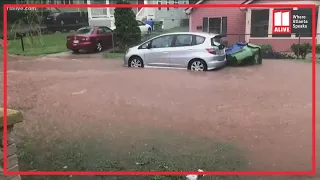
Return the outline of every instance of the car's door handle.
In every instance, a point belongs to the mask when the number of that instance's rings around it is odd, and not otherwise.
[[[193,49],[188,49],[188,51],[193,51]]]
[[[164,54],[168,54],[170,52],[163,52]]]

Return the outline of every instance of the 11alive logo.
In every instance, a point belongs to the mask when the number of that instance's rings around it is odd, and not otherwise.
[[[291,10],[273,10],[273,28],[272,33],[275,34],[291,34],[292,30],[292,19]]]

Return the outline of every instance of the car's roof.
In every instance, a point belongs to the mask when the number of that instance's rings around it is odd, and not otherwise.
[[[162,34],[163,35],[170,35],[181,34],[185,34],[196,35],[208,37],[219,36],[220,34],[209,33],[203,32],[172,32],[174,33],[170,33]]]
[[[94,28],[99,27],[97,26],[84,26],[80,28],[79,29]]]
[[[111,29],[109,27],[105,26],[85,26],[78,29],[87,28],[91,28],[95,29],[101,27],[105,27]]]

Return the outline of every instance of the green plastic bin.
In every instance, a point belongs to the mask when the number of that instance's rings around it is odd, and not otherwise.
[[[243,47],[240,51],[236,52],[233,54],[229,55],[228,59],[229,59],[228,65],[235,66],[239,65],[252,64],[257,64],[255,63],[261,64],[262,61],[261,56],[260,46],[248,43],[247,45]]]

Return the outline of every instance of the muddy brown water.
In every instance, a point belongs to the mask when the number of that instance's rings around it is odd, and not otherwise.
[[[50,131],[50,135],[73,134],[76,138],[77,134],[104,131],[99,125],[111,123],[121,127],[120,132],[130,132],[130,126],[138,125],[141,129],[151,127],[186,133],[192,136],[228,142],[234,144],[246,152],[249,162],[249,169],[259,171],[311,171],[311,64],[292,61],[271,60],[265,61],[262,66],[257,66],[234,68],[226,68],[216,71],[194,73],[182,70],[146,69],[131,69],[122,67],[122,61],[98,59],[98,56],[81,58],[70,54],[70,56],[31,58],[10,57],[8,65],[8,106],[14,108],[18,108],[25,112],[26,121],[22,124],[24,128],[29,130],[29,134],[35,134],[37,127],[43,131],[51,129],[50,122],[53,121],[61,127],[55,127],[56,131]],[[90,122],[85,131],[80,127]],[[40,123],[46,119],[47,123]]]

